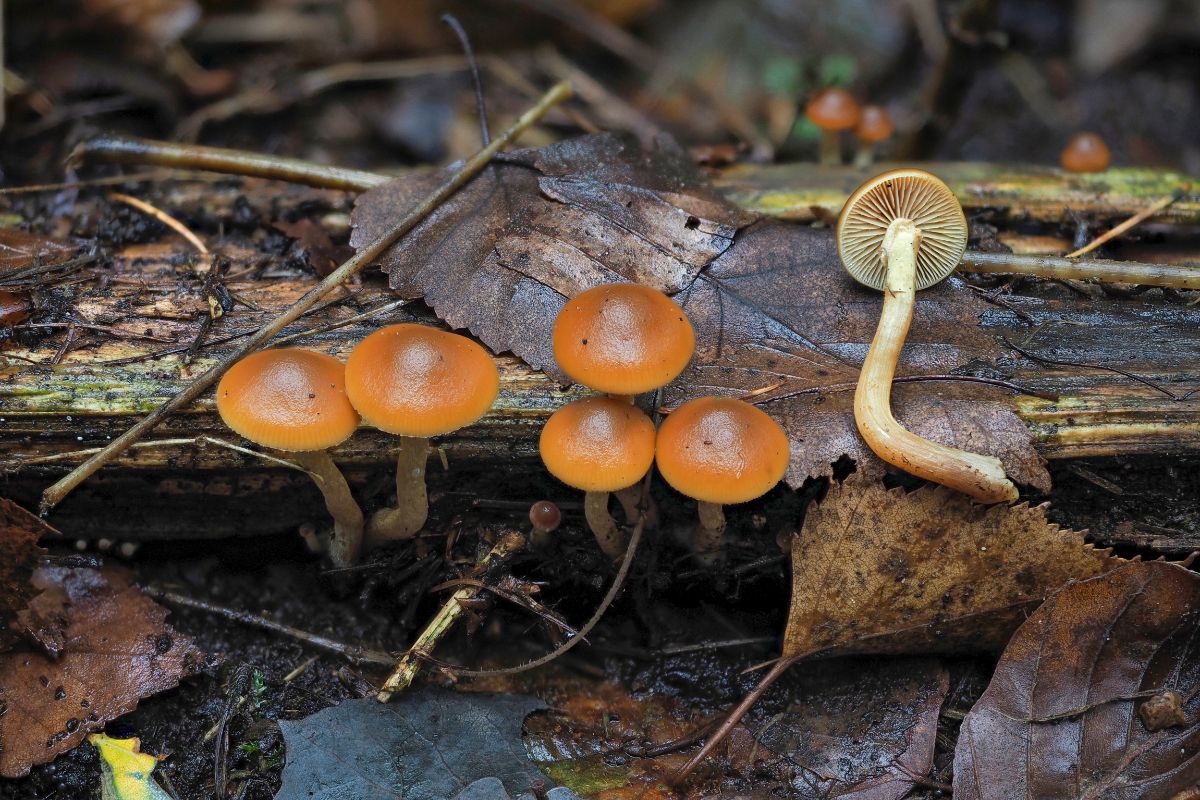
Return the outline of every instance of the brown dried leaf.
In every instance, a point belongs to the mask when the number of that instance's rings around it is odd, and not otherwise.
[[[496,352],[510,351],[559,380],[565,379],[553,360],[549,331],[566,298],[600,283],[624,280],[650,285],[677,296],[697,326],[698,352],[691,369],[667,390],[669,403],[708,393],[739,395],[774,386],[754,399],[783,424],[794,444],[787,481],[796,486],[810,475],[830,474],[830,464],[848,453],[868,474],[881,475],[884,467],[857,437],[851,411],[853,388],[880,312],[879,295],[856,284],[841,269],[830,233],[772,221],[757,223],[713,193],[683,151],[665,139],[649,154],[612,135],[598,135],[511,154],[448,201],[380,260],[393,288],[406,297],[421,297],[453,328],[467,328]],[[898,417],[919,433],[945,443],[1000,457],[1014,481],[1049,490],[1049,477],[1004,389],[965,382],[942,382],[896,387]],[[913,331],[900,368],[900,375],[929,375],[994,362],[1004,351],[978,327],[983,304],[953,279],[919,295]],[[359,248],[381,233],[445,175],[441,173],[417,178],[401,178],[361,195],[356,205],[351,243]]]
[[[77,745],[88,733],[102,729],[106,722],[132,710],[141,698],[172,688],[202,663],[202,656],[189,639],[164,623],[168,611],[150,600],[132,583],[132,575],[122,568],[82,569],[42,567],[35,578],[41,585],[60,587],[69,600],[64,654],[56,661],[40,653],[15,651],[0,655],[0,767],[0,776],[12,778],[26,774],[32,765],[45,763]]]
[[[38,591],[30,582],[44,551],[37,543],[41,536],[47,534],[58,535],[56,531],[39,518],[7,499],[0,498],[0,652],[16,643],[25,628],[21,613]]]
[[[453,328],[468,328],[496,352],[511,351],[533,366],[563,379],[553,359],[550,337],[553,321],[568,297],[601,283],[624,281],[644,283],[674,295],[694,279],[698,272],[731,245],[735,231],[750,218],[715,195],[696,171],[685,152],[667,138],[652,152],[639,152],[632,143],[604,134],[570,140],[538,150],[521,150],[508,154],[431,215],[379,259],[392,287],[405,297],[424,299]],[[362,247],[393,225],[397,217],[444,179],[444,171],[417,178],[401,178],[362,194],[354,204],[352,246]]]
[[[295,241],[304,254],[309,265],[317,275],[324,277],[336,269],[338,265],[353,253],[352,249],[334,244],[328,232],[319,224],[308,218],[303,218],[295,222],[277,221],[272,226]]]
[[[1187,791],[1200,783],[1200,577],[1175,564],[1155,562],[1130,564],[1093,579],[1071,584],[1049,598],[1017,631],[998,664],[989,687],[964,720],[955,753],[953,794],[956,800],[1035,797],[1044,800],[1091,798],[1095,800],[1155,800],[1195,796]]]
[[[71,245],[49,239],[39,235],[12,228],[0,228],[0,278],[11,272],[37,265],[57,264],[67,260],[78,249]]]
[[[826,651],[866,653],[954,652],[1001,649],[1032,607],[1069,580],[1095,576],[1123,562],[1106,550],[1097,550],[1083,541],[1083,534],[1049,523],[1041,506],[981,506],[944,487],[923,487],[909,494],[857,478],[831,488],[825,501],[808,509],[802,530],[792,541],[793,587],[783,655],[797,657]]]

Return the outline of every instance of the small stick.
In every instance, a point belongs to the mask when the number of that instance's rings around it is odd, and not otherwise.
[[[137,423],[99,452],[47,489],[42,496],[41,513],[46,514],[84,480],[152,429],[168,415],[195,400],[223,375],[234,363],[257,349],[298,318],[324,296],[369,265],[393,243],[412,229],[487,166],[495,155],[552,108],[571,96],[570,83],[560,82],[553,87],[506,131],[476,154],[390,229],[359,251],[287,309],[252,335],[235,351],[196,379],[184,390]]]
[[[396,660],[387,653],[345,643],[309,632],[250,613],[228,608],[149,585],[142,589],[153,598],[169,604],[206,612],[220,616],[235,622],[277,633],[297,640],[307,645],[343,656],[353,663],[392,665]]]
[[[1042,256],[1029,256],[1001,253],[990,253],[968,250],[957,270],[965,272],[1015,274],[1030,275],[1054,279],[1095,279],[1106,282],[1119,282],[1182,289],[1200,289],[1200,268],[1180,265],[1154,264],[1127,261],[1092,259],[1077,260],[1064,257]]]
[[[1185,187],[1169,196],[1158,201],[1102,234],[1086,245],[1066,255],[1065,258],[1071,259],[1079,257],[1093,251],[1110,240],[1124,233],[1152,216],[1165,209],[1184,196],[1189,187]]]
[[[482,592],[479,586],[464,586],[453,593],[400,659],[375,698],[382,703],[388,702],[397,694],[407,689],[412,683],[424,662],[431,654],[434,647],[453,626],[463,613],[469,601],[474,599]],[[476,569],[486,569],[507,560],[525,547],[525,536],[515,531],[506,531],[501,534],[497,543],[476,565]]]
[[[132,196],[117,192],[112,192],[109,196],[114,200],[128,205],[156,219],[178,233],[203,255],[209,255],[209,249],[198,236],[177,219],[167,213],[148,203]]]
[[[449,26],[458,39],[463,50],[473,83],[481,134],[481,143],[484,147],[490,143],[490,133],[488,125],[485,99],[478,64],[468,36],[459,21],[453,14],[446,13],[441,16],[441,22]]]

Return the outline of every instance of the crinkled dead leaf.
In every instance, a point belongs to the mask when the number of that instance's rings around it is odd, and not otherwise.
[[[170,796],[150,776],[158,762],[155,756],[140,752],[140,742],[139,738],[118,739],[100,733],[87,736],[88,741],[95,746],[101,757],[101,800],[171,800]]]
[[[1200,785],[1200,577],[1174,563],[1132,563],[1104,575],[1069,585],[1051,597],[1017,630],[997,666],[990,685],[963,722],[955,752],[953,793],[956,800],[985,800],[1005,798],[1143,800],[1194,797],[1188,790]]]
[[[1029,611],[1067,581],[1095,576],[1124,562],[1085,543],[1082,534],[1048,522],[1043,507],[995,505],[988,508],[944,487],[926,486],[908,494],[856,477],[832,488],[824,501],[808,508],[802,530],[792,539],[792,595],[783,651],[788,658],[828,651],[867,653],[959,652],[1001,649]]]
[[[850,658],[814,662],[794,668],[767,693],[742,726],[736,727],[715,758],[684,787],[672,790],[668,781],[692,754],[676,747],[641,755],[648,742],[659,744],[687,737],[699,724],[693,709],[717,699],[712,692],[738,687],[707,673],[708,683],[681,688],[677,697],[664,692],[632,692],[612,682],[560,690],[551,713],[533,715],[526,725],[533,759],[555,780],[594,800],[670,800],[734,796],[738,787],[749,783],[766,795],[808,800],[832,798],[847,800],[896,800],[912,790],[911,774],[926,774],[932,766],[940,709],[948,688],[948,673],[933,659],[874,659]]]
[[[612,135],[596,135],[511,154],[448,201],[380,259],[392,287],[405,297],[423,298],[453,328],[467,328],[496,352],[509,351],[561,380],[549,340],[554,319],[568,297],[604,282],[635,281],[675,295],[696,326],[698,350],[691,368],[667,390],[668,405],[702,394],[742,395],[758,391],[753,400],[783,424],[793,443],[788,482],[798,486],[807,476],[829,474],[831,464],[848,453],[865,473],[882,474],[883,466],[857,436],[851,410],[854,383],[878,319],[882,298],[852,281],[840,266],[830,233],[773,221],[757,222],[713,193],[686,155],[666,138],[650,153]],[[1014,481],[1047,490],[1050,479],[1025,427],[1012,411],[1008,390],[958,380],[896,387],[897,416],[917,432],[948,444],[1000,457]],[[935,375],[994,363],[1004,351],[977,323],[985,307],[953,278],[918,296],[914,326],[899,371],[902,376]],[[360,247],[379,235],[445,175],[400,178],[362,195],[355,206],[352,244]]]
[[[288,753],[277,800],[330,800],[363,797],[403,800],[446,800],[467,789],[472,783],[485,778],[497,778],[508,792],[515,795],[526,793],[534,781],[549,782],[530,760],[520,737],[526,715],[546,706],[530,696],[469,694],[429,689],[402,695],[392,703],[382,704],[372,699],[349,700],[300,720],[279,722]]]
[[[181,635],[164,623],[168,611],[147,598],[133,583],[129,571],[107,566],[104,570],[42,567],[37,574],[64,590],[68,601],[64,652],[56,661],[39,652],[15,651],[0,655],[0,729],[0,777],[20,777],[36,764],[45,763],[80,743],[88,733],[101,729],[106,722],[132,710],[142,698],[174,687],[182,677],[194,672],[204,661],[188,637]]]
[[[634,281],[674,294],[691,282],[699,271],[730,246],[737,229],[751,218],[715,195],[678,146],[664,137],[653,151],[641,152],[630,142],[608,134],[575,138],[539,150],[520,150],[507,155],[435,211],[379,260],[393,288],[405,297],[421,297],[454,328],[467,328],[496,352],[511,351],[533,366],[563,379],[553,358],[550,336],[553,323],[566,298],[603,282]],[[417,178],[401,178],[362,194],[355,203],[351,244],[360,248],[394,224],[395,219],[446,177],[440,172]]]
[[[0,652],[10,647],[25,633],[27,621],[20,618],[32,598],[39,592],[30,581],[45,550],[37,545],[41,535],[58,533],[38,517],[9,500],[0,497]]]
[[[78,248],[72,245],[54,240],[32,233],[13,228],[0,228],[0,278],[29,267],[56,264],[66,261]]]

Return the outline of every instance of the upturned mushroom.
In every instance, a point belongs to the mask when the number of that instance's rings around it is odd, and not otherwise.
[[[849,92],[840,88],[828,88],[819,92],[810,99],[805,108],[806,117],[822,131],[819,154],[819,163],[823,165],[834,165],[842,163],[839,137],[840,133],[854,128],[858,124],[860,117],[860,106]]]
[[[363,339],[348,358],[346,369],[346,394],[365,422],[383,431],[399,436],[396,479],[397,506],[376,511],[366,526],[367,547],[374,547],[391,540],[411,538],[420,531],[429,515],[425,476],[430,437],[443,435],[474,423],[491,408],[499,392],[499,374],[490,356],[480,345],[466,337],[417,324],[406,323],[384,327]]]
[[[837,223],[837,247],[843,266],[856,281],[885,293],[880,320],[857,382],[854,408],[858,430],[868,445],[882,460],[919,477],[956,489],[985,504],[1016,500],[1018,493],[997,458],[955,449],[923,438],[904,428],[893,416],[890,405],[891,388],[899,355],[911,325],[916,291],[937,284],[960,264],[967,245],[968,229],[962,208],[949,188],[933,174],[917,169],[897,169],[878,176],[861,185],[846,202]]]
[[[882,106],[874,105],[864,105],[861,110],[860,118],[854,132],[859,144],[853,165],[860,168],[868,166],[873,162],[878,145],[892,136],[894,128],[890,115]]]
[[[700,560],[711,561],[719,556],[726,524],[723,506],[754,500],[767,492],[781,480],[788,466],[790,449],[787,435],[773,419],[755,406],[734,398],[702,397],[685,403],[670,413],[659,428],[655,459],[658,469],[666,482],[682,494],[697,500],[699,521],[694,533],[693,548]]]
[[[248,356],[232,366],[221,379],[216,392],[217,409],[227,427],[256,444],[282,451],[312,475],[334,522],[334,531],[327,548],[332,561],[340,567],[357,562],[363,540],[363,515],[342,473],[326,451],[350,437],[359,425],[359,417],[346,396],[345,369],[341,362],[330,356],[301,348],[265,350]]]
[[[643,411],[623,400],[610,397],[590,397],[566,405],[554,412],[545,425],[540,436],[539,449],[543,462],[550,473],[567,485],[585,492],[584,510],[587,521],[602,551],[614,561],[623,555],[626,543],[625,537],[608,511],[609,493],[635,484],[644,476],[654,462],[656,432],[653,423]]]
[[[1083,131],[1075,134],[1062,151],[1060,157],[1060,162],[1062,169],[1072,172],[1083,173],[1100,172],[1108,168],[1111,156],[1109,148],[1101,137],[1095,133]]]

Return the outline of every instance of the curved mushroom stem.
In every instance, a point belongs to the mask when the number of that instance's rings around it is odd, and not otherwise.
[[[627,545],[627,540],[608,510],[609,492],[585,492],[584,512],[589,526],[601,550],[614,561],[620,559],[624,553]]]
[[[907,430],[893,418],[890,407],[891,386],[900,352],[910,327],[915,302],[916,258],[922,233],[910,219],[898,219],[891,223],[884,239],[886,273],[884,302],[879,323],[860,375],[855,394],[855,417],[859,431],[870,448],[884,461],[917,476],[959,490],[984,504],[1016,500],[1017,488],[1007,479],[1001,462],[997,458],[967,452],[929,441]]]
[[[632,525],[637,523],[641,512],[640,505],[642,492],[641,481],[638,483],[613,493],[622,507],[627,524]],[[650,529],[656,528],[658,523],[658,509],[653,497],[647,495],[645,528]]]
[[[314,481],[322,493],[327,508],[334,521],[334,532],[328,546],[328,552],[333,563],[338,567],[350,566],[357,562],[362,548],[364,524],[363,514],[352,494],[343,474],[334,463],[326,450],[305,452],[290,452],[285,454],[314,476]]]
[[[693,548],[697,559],[704,563],[710,564],[720,559],[722,551],[723,539],[727,524],[722,504],[699,501],[697,502],[699,521],[693,535]]]
[[[413,538],[423,527],[428,517],[428,501],[425,477],[429,448],[429,440],[423,438],[399,437],[399,448],[397,458],[396,481],[397,507],[377,510],[372,516],[367,526],[367,544],[369,550],[393,540]]]
[[[967,251],[959,270],[968,272],[1022,274],[1061,279],[1089,279],[1182,289],[1200,289],[1200,268],[1180,265],[1160,264],[1094,259],[1074,259],[1052,256],[1035,256]]]
[[[841,160],[840,135],[838,131],[832,130],[822,129],[819,151],[819,163],[824,166],[841,165]]]
[[[875,157],[876,143],[860,140],[858,146],[853,162],[853,166],[857,168],[865,168],[873,163]]]

